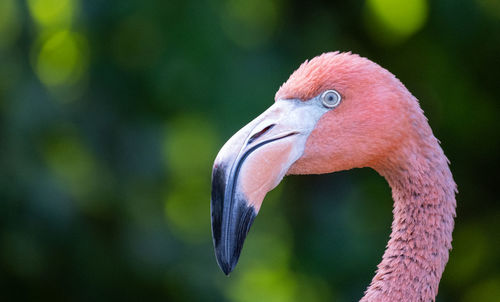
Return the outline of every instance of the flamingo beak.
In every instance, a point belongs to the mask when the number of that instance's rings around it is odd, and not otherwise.
[[[221,149],[215,161],[212,176],[211,214],[212,222],[212,233],[216,258],[221,269],[227,275],[232,271],[237,263],[247,234],[260,208],[265,195],[271,190],[277,186],[293,163],[302,156],[306,143],[307,138],[325,110],[317,106],[296,100],[279,100],[267,110],[231,137]]]

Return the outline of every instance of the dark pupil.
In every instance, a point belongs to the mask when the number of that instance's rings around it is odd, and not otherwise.
[[[328,101],[333,101],[334,97],[330,95],[329,97],[328,95]]]

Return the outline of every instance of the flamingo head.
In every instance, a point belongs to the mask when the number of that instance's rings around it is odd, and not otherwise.
[[[229,275],[238,261],[244,240],[267,192],[275,188],[286,174],[312,174],[327,173],[359,167],[375,167],[385,161],[389,154],[405,141],[412,120],[413,110],[407,110],[408,106],[418,108],[414,99],[399,81],[391,73],[369,60],[353,54],[333,52],[324,54],[302,64],[278,90],[273,105],[231,137],[221,149],[215,161],[212,176],[212,194],[211,199],[212,233],[217,261],[224,273]]]

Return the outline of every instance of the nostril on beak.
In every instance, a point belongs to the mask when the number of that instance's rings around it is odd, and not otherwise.
[[[250,144],[255,140],[270,130],[275,126],[275,124],[271,124],[260,131],[251,136],[248,140],[247,144]]]

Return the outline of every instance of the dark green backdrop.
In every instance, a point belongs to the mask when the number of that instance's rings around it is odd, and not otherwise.
[[[500,145],[499,109],[500,93],[500,2],[495,0],[421,0],[311,1],[273,0],[166,1],[122,0],[0,0],[0,301],[312,301],[357,301],[369,283],[382,254],[390,232],[392,199],[386,182],[372,170],[354,170],[331,175],[290,177],[268,195],[251,231],[236,271],[227,279],[217,266],[212,249],[209,212],[211,167],[216,153],[227,138],[272,103],[276,89],[303,60],[331,50],[352,51],[371,59],[393,72],[418,98],[449,159],[459,190],[454,247],[440,286],[438,301],[493,302],[500,298],[500,185],[498,181]]]

